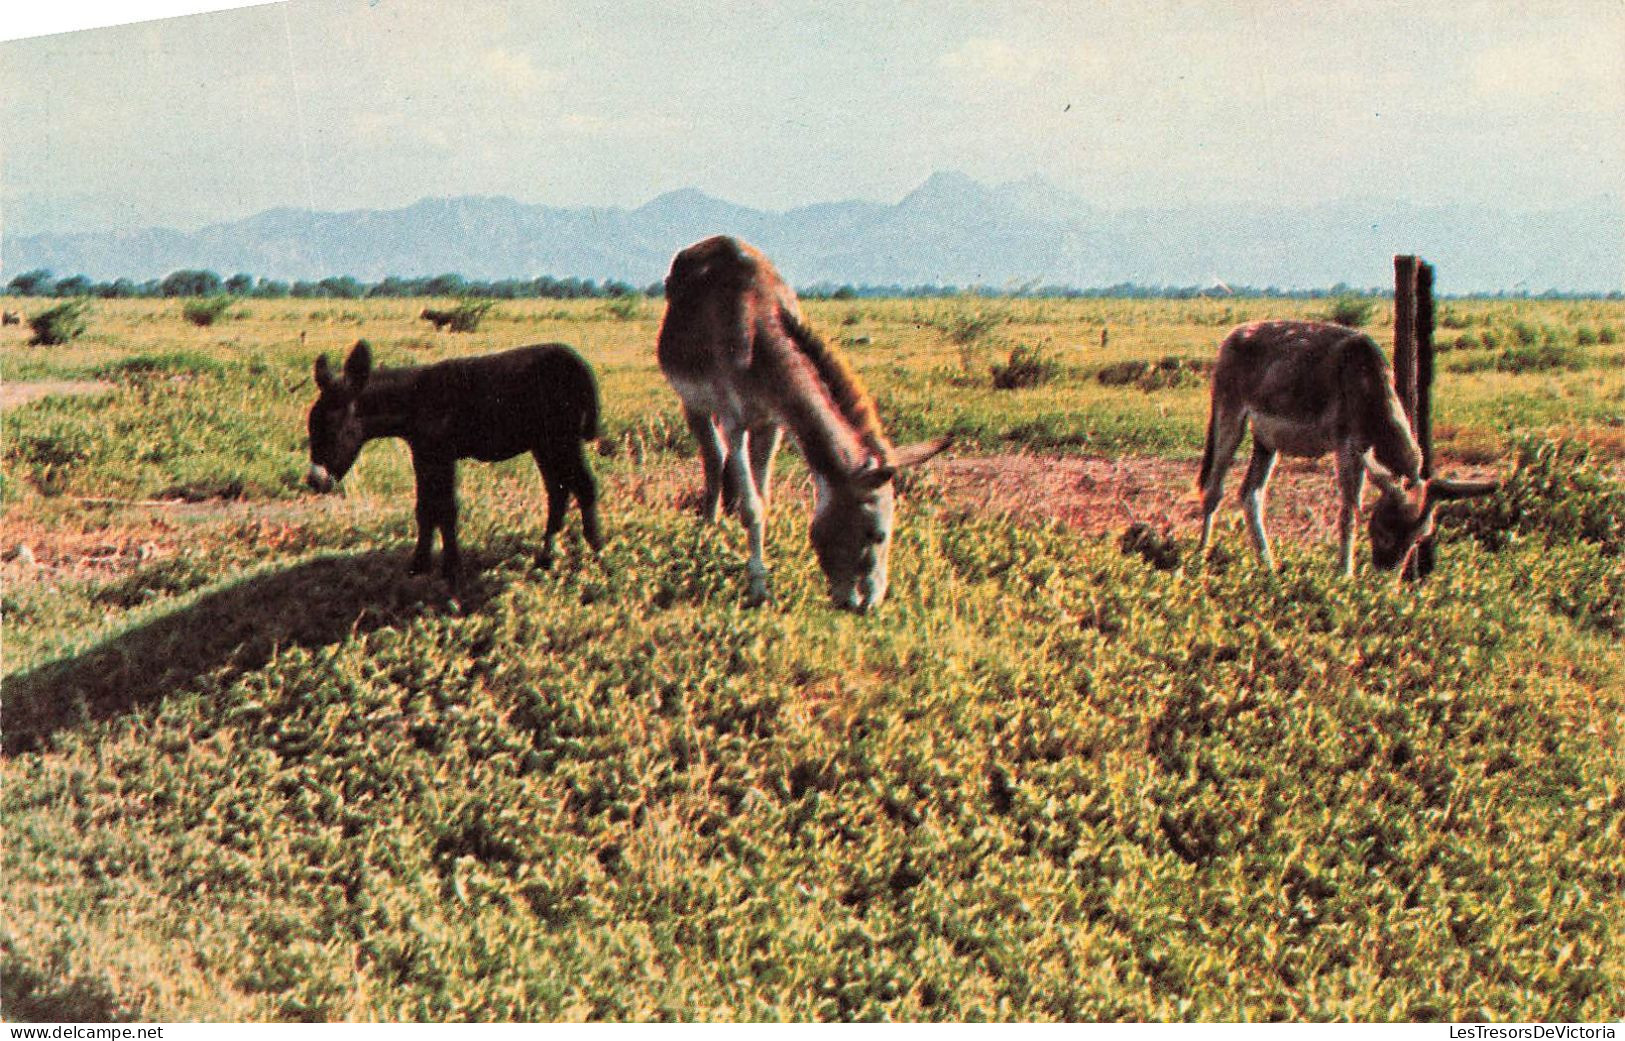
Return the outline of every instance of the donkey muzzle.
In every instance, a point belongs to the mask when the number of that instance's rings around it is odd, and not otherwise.
[[[313,491],[324,494],[331,492],[335,488],[336,483],[325,467],[313,463],[307,472],[306,483]]]

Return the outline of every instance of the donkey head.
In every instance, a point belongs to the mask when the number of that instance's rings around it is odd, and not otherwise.
[[[311,465],[307,475],[307,483],[313,490],[324,493],[331,491],[352,466],[365,439],[363,425],[357,411],[357,401],[372,369],[371,351],[367,341],[357,342],[345,362],[342,374],[335,377],[324,354],[315,360],[314,377],[320,393],[309,414],[308,425]]]
[[[1368,469],[1381,492],[1381,497],[1371,513],[1368,529],[1373,566],[1381,571],[1396,572],[1401,570],[1419,543],[1433,534],[1436,508],[1440,502],[1483,496],[1496,491],[1500,485],[1496,481],[1470,482],[1436,478],[1414,482],[1407,488],[1387,472],[1368,464]]]
[[[895,450],[886,463],[872,457],[837,480],[818,479],[817,502],[810,532],[813,548],[828,582],[831,598],[839,608],[861,612],[880,606],[887,593],[889,552],[895,505],[893,479],[898,469],[922,463],[947,448],[952,439],[945,437]]]

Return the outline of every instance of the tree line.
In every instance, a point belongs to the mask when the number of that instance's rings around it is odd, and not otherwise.
[[[348,275],[312,280],[285,281],[240,273],[224,278],[212,270],[177,270],[160,279],[137,281],[126,277],[97,282],[81,274],[59,279],[46,269],[35,269],[15,276],[7,284],[8,293],[18,296],[49,297],[155,298],[232,296],[266,299],[288,298],[347,299],[404,297],[481,297],[495,299],[547,298],[551,299],[606,298],[661,294],[659,282],[642,290],[622,281],[543,276],[528,280],[510,279],[494,281],[469,280],[458,274],[406,278],[391,275],[378,282],[364,282]]]
[[[531,279],[471,280],[455,273],[416,277],[388,276],[378,282],[364,282],[348,275],[312,280],[286,281],[238,273],[225,278],[211,270],[187,269],[173,272],[160,279],[95,281],[82,274],[57,279],[48,269],[36,269],[14,276],[5,286],[10,295],[39,297],[154,298],[230,296],[267,299],[284,298],[349,299],[407,297],[464,297],[498,299],[598,299],[664,295],[660,281],[639,289],[624,281],[542,276]],[[859,285],[822,282],[798,290],[807,299],[925,298],[970,295],[1079,299],[1192,299],[1210,297],[1313,299],[1359,296],[1392,297],[1392,288],[1358,288],[1341,283],[1327,288],[1293,288],[1213,285],[1171,286],[1124,282],[1092,289],[1042,284],[1001,288],[948,285]],[[1567,293],[1555,289],[1536,294],[1523,290],[1467,295],[1503,299],[1621,299],[1625,293]]]

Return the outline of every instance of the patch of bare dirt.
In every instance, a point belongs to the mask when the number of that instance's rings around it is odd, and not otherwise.
[[[9,408],[45,397],[102,393],[115,389],[112,383],[99,380],[42,380],[38,381],[7,381],[0,384],[0,408]]]
[[[47,520],[27,517],[7,517],[0,557],[0,585],[7,587],[81,580],[109,581],[149,563],[175,556],[184,548],[219,530],[267,549],[309,544],[311,539],[306,522],[317,512],[338,509],[330,501],[256,502],[210,500],[205,502],[81,500],[87,506],[101,507],[94,512]]]
[[[1087,535],[1119,533],[1136,522],[1179,537],[1194,536],[1200,525],[1200,501],[1194,490],[1197,462],[1138,456],[1115,459],[1007,454],[940,458],[924,466],[918,477],[925,492],[953,507],[985,515],[1007,516],[1018,522],[1056,521]],[[1330,457],[1322,460],[1280,459],[1267,492],[1266,519],[1272,538],[1298,542],[1336,543],[1337,493]],[[610,489],[646,505],[697,508],[701,480],[698,461],[641,468],[624,487]],[[1247,460],[1238,458],[1226,481],[1226,498],[1217,515],[1218,527],[1241,523],[1237,497]],[[811,480],[793,478],[774,486],[776,504],[803,504],[811,498]],[[1462,479],[1484,479],[1502,475],[1502,470],[1492,466],[1471,466],[1445,460],[1441,471]],[[1376,494],[1367,490],[1367,507]]]
[[[1002,455],[981,457],[956,457],[933,462],[932,483],[945,500],[983,512],[1007,515],[1019,521],[1053,520],[1090,535],[1120,532],[1135,522],[1179,536],[1194,535],[1200,529],[1200,502],[1195,486],[1198,464],[1152,457],[1096,458],[1061,458],[1032,455]],[[1269,482],[1264,517],[1273,540],[1335,543],[1338,498],[1331,459],[1303,460],[1282,457]],[[1227,477],[1224,500],[1215,516],[1218,526],[1240,522],[1238,496],[1246,461],[1240,458]],[[1500,476],[1496,467],[1456,465],[1446,460],[1441,470],[1456,478],[1481,479]],[[1367,489],[1366,506],[1375,498],[1375,492]]]
[[[938,458],[915,475],[916,495],[980,515],[1006,516],[1019,523],[1055,521],[1086,535],[1118,534],[1136,522],[1183,539],[1199,531],[1200,507],[1193,488],[1197,464],[1150,457],[1111,459],[1008,454]],[[345,510],[343,499],[307,498],[282,502],[209,501],[200,503],[81,501],[99,508],[68,520],[8,517],[0,557],[0,583],[8,585],[81,579],[109,580],[152,561],[171,556],[206,534],[274,549],[307,545],[314,537],[308,523],[317,513]],[[1266,517],[1272,537],[1296,543],[1336,543],[1336,492],[1331,461],[1282,460],[1270,482]],[[698,461],[653,464],[604,480],[606,520],[621,502],[688,511],[698,507],[701,479]],[[773,490],[775,509],[810,510],[813,483],[804,473],[778,480]],[[1218,517],[1221,529],[1242,524],[1236,499],[1245,465],[1240,459],[1230,475]],[[541,491],[518,486],[502,491],[512,511],[538,509]],[[1503,475],[1502,468],[1445,462],[1442,469],[1451,476],[1478,479]]]

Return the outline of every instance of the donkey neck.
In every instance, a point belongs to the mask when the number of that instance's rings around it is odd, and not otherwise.
[[[356,400],[357,415],[361,419],[364,436],[367,440],[383,437],[404,437],[408,434],[410,421],[418,395],[417,384],[423,369],[418,367],[379,369],[373,372]]]
[[[873,457],[884,461],[887,454],[883,446],[870,443],[876,439],[864,434],[844,415],[821,384],[796,388],[785,394],[779,412],[797,440],[809,469],[822,478],[831,479],[848,475]]]
[[[795,434],[810,467],[821,474],[848,473],[870,459],[888,462],[892,449],[882,430],[871,399],[851,367],[803,324],[792,300],[788,305],[781,302],[777,318],[785,336],[765,337],[758,341],[763,373],[772,393],[780,399],[779,410]]]

